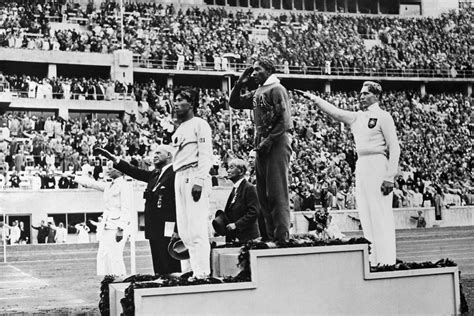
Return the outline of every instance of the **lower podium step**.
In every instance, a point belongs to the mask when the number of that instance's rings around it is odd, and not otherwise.
[[[452,267],[384,272],[370,272],[367,245],[341,245],[335,246],[250,250],[251,282],[185,286],[175,287],[134,289],[135,315],[180,314],[237,314],[241,315],[272,314],[315,314],[319,315],[334,314],[399,314],[458,314],[460,310],[460,296],[458,267]],[[238,272],[235,268],[237,257],[232,255],[237,249],[213,249],[214,271],[218,270],[223,273]],[[127,285],[123,283],[111,283],[109,287],[111,315],[121,315],[120,300]]]

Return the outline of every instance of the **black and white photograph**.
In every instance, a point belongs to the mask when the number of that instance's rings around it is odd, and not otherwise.
[[[473,0],[0,0],[0,315],[99,315],[103,316],[208,315],[474,315],[474,211]]]

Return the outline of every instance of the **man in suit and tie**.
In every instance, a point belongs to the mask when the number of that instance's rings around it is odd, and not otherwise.
[[[224,212],[227,221],[226,226],[226,241],[230,241],[237,238],[240,242],[245,242],[260,237],[260,233],[258,223],[259,204],[256,189],[253,185],[244,178],[247,171],[247,167],[246,162],[240,159],[234,159],[229,164],[227,172],[229,178],[233,183],[233,189],[226,204]]]
[[[166,145],[160,145],[156,150],[153,161],[155,166],[155,170],[151,171],[136,168],[127,162],[116,157],[109,152],[101,148],[95,150],[100,154],[114,162],[114,168],[135,179],[141,181],[148,183],[144,196],[145,200],[145,236],[149,241],[152,254],[153,265],[155,274],[167,274],[177,272],[181,272],[181,265],[180,261],[173,259],[168,252],[168,245],[174,232],[176,231],[176,208],[174,182],[175,182],[175,173],[172,167],[173,147]]]

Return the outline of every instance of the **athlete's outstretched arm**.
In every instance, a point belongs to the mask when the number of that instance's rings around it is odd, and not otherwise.
[[[318,107],[320,109],[327,114],[336,120],[344,123],[348,125],[352,124],[356,118],[356,114],[355,112],[343,110],[338,108],[332,104],[313,94],[309,92],[296,89],[294,91],[306,98],[314,102]]]

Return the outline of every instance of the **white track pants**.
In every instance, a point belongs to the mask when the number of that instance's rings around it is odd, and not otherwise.
[[[126,270],[124,261],[123,254],[124,249],[127,238],[126,232],[124,232],[124,238],[119,242],[116,241],[116,230],[106,229],[101,232],[101,234],[99,242],[99,246],[97,256],[97,275],[115,275],[120,276],[126,274]]]
[[[195,168],[191,168],[177,172],[175,180],[176,208],[177,224],[179,234],[190,255],[190,265],[194,276],[198,277],[202,277],[210,275],[210,246],[208,230],[210,206],[209,205],[209,198],[211,187],[210,177],[205,181],[200,199],[196,202],[193,199],[191,192],[194,184]]]
[[[395,264],[396,258],[395,227],[392,206],[393,192],[385,196],[381,193],[381,188],[387,168],[388,162],[386,157],[382,155],[372,155],[359,157],[356,164],[356,199],[358,211],[365,238],[371,242],[371,251],[370,260],[372,265],[383,264]]]

